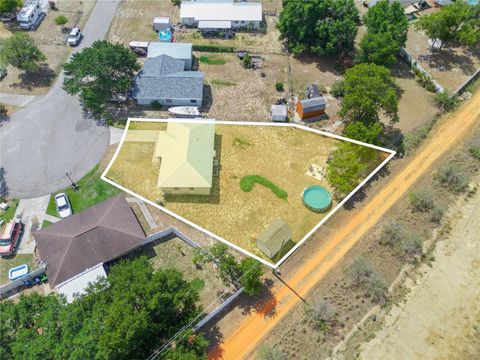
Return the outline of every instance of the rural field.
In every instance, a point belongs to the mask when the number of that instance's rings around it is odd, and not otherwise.
[[[47,14],[36,31],[27,32],[34,40],[40,51],[44,53],[47,59],[42,63],[39,70],[29,74],[24,74],[19,70],[11,66],[7,67],[8,74],[2,81],[2,92],[35,95],[41,95],[47,92],[71,51],[71,49],[66,43],[68,33],[62,33],[61,27],[55,24],[55,17],[62,15],[68,19],[68,23],[64,26],[71,28],[77,26],[82,28],[89,16],[95,4],[95,0],[59,0],[54,2],[56,3],[57,10],[52,10],[48,9]],[[10,23],[6,23],[0,22],[0,38],[7,38],[14,32],[19,30],[14,22]]]
[[[330,189],[328,182],[323,178],[319,180],[306,173],[311,166],[325,167],[328,156],[338,145],[340,141],[309,132],[289,127],[226,125],[216,125],[216,150],[220,165],[219,176],[214,176],[212,191],[209,196],[181,195],[170,195],[165,198],[164,206],[170,210],[214,233],[262,257],[262,253],[256,247],[256,238],[276,218],[284,219],[293,231],[292,241],[297,242],[324,217],[326,213],[314,213],[304,206],[301,195],[304,188],[310,185],[318,184]],[[125,141],[106,177],[136,193],[153,201],[161,200],[161,192],[156,185],[160,167],[152,164],[154,142]],[[247,175],[258,175],[266,178],[287,193],[287,199],[279,198],[268,188],[257,184],[250,193],[241,190],[239,181]],[[384,158],[385,154],[371,150],[369,167],[372,171]],[[134,130],[130,130],[129,135],[135,136]],[[141,125],[150,127],[154,125]],[[133,122],[133,127],[138,126]]]

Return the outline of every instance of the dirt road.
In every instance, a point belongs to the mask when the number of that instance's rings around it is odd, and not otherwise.
[[[438,243],[434,252],[435,260],[431,268],[425,264],[417,271],[423,275],[412,285],[407,285],[411,290],[403,304],[393,307],[386,319],[381,331],[376,334],[375,338],[366,344],[360,358],[369,360],[382,359],[400,360],[409,359],[465,360],[478,358],[480,351],[480,212],[480,191],[466,205],[462,202],[456,205],[452,212],[456,218],[450,220],[454,225],[448,238]]]
[[[415,183],[422,176],[428,174],[429,168],[464,137],[476,122],[480,121],[480,93],[477,93],[471,100],[464,104],[460,109],[443,120],[432,132],[429,139],[394,177],[347,223],[329,238],[325,246],[316,255],[306,262],[288,281],[289,286],[295,290],[299,297],[293,293],[287,286],[278,286],[273,291],[273,298],[265,304],[265,310],[249,314],[235,332],[208,355],[210,359],[220,359],[235,360],[247,357],[262,339],[282,318],[295,305],[301,300],[299,296],[303,296],[319,282],[331,268],[335,266],[339,261],[381,218]],[[269,309],[274,310],[274,316],[264,317]]]

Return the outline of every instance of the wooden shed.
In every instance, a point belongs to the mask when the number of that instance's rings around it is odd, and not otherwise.
[[[284,245],[290,240],[292,236],[292,232],[289,226],[283,219],[277,219],[272,222],[264,232],[260,234],[259,238],[257,240],[257,246],[269,259],[275,257]]]
[[[301,120],[317,117],[325,114],[326,104],[324,97],[316,97],[308,99],[304,99],[297,102],[296,110]]]

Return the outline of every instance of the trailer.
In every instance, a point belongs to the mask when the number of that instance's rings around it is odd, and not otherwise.
[[[149,42],[145,42],[133,41],[129,43],[129,45],[130,49],[139,56],[144,57],[146,57],[148,52]]]
[[[46,15],[42,8],[39,0],[27,0],[21,10],[17,14],[16,18],[20,28],[24,30],[35,30],[39,25],[43,19]]]

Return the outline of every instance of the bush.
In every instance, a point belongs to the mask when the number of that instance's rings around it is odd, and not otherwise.
[[[433,222],[437,224],[439,224],[442,218],[443,218],[444,212],[443,208],[439,207],[440,206],[435,206],[432,210],[431,212],[430,219]]]
[[[245,192],[250,192],[253,188],[255,184],[259,184],[264,186],[268,188],[278,197],[282,199],[286,200],[288,196],[288,193],[266,178],[258,175],[249,175],[243,177],[240,181],[240,188]]]
[[[275,347],[262,346],[258,353],[256,360],[287,360],[287,356],[279,349]]]
[[[434,83],[431,78],[419,70],[414,66],[412,66],[413,71],[415,74],[417,83],[418,83],[428,91],[435,93],[436,92],[436,88]]]
[[[249,257],[244,259],[240,263],[240,270],[241,274],[240,283],[244,289],[245,293],[251,296],[257,296],[261,291],[263,287],[262,283],[261,278],[263,274],[263,268],[262,264],[258,261]]]
[[[350,276],[354,285],[360,285],[366,282],[369,277],[373,275],[373,270],[371,266],[361,257],[357,257],[352,264],[348,270]]]
[[[67,17],[63,15],[60,15],[55,18],[55,24],[59,26],[62,26],[68,23],[68,19]]]
[[[459,166],[453,163],[448,163],[440,167],[435,175],[435,179],[443,186],[449,190],[455,192],[461,192],[463,191],[468,187],[469,179],[459,167]]]
[[[150,103],[152,104],[150,104],[152,109],[156,110],[160,110],[162,107],[162,106],[158,100],[155,100]]]
[[[207,52],[212,52],[227,53],[231,53],[235,52],[235,51],[234,47],[230,47],[214,45],[193,45],[192,48],[194,51]]]
[[[469,151],[472,156],[477,160],[480,160],[480,146],[477,146],[473,145],[469,147]]]
[[[181,4],[182,0],[171,0],[172,4],[175,6],[179,6]]]
[[[448,112],[454,109],[458,104],[458,97],[456,96],[450,96],[448,93],[444,92],[440,92],[435,95],[434,100],[435,103],[438,108],[443,112]]]
[[[328,329],[328,326],[332,324],[335,320],[336,314],[336,310],[329,302],[324,300],[319,301],[312,304],[308,304],[305,310],[305,314],[309,320],[313,320],[314,324],[318,329],[323,331]]]
[[[374,275],[365,282],[364,287],[374,303],[379,303],[377,304],[385,305],[388,300],[388,289],[385,283],[381,278],[376,275]]]
[[[284,90],[284,86],[283,82],[276,82],[275,87],[278,92],[283,92]]]
[[[394,220],[391,220],[385,224],[382,230],[380,237],[380,244],[389,246],[393,247],[401,241],[405,234],[405,230],[403,225]]]
[[[6,116],[7,114],[7,108],[5,104],[1,103],[0,104],[0,116]]]
[[[408,258],[411,258],[417,256],[421,256],[422,254],[422,243],[419,237],[413,234],[410,234],[404,238],[401,243],[401,247],[403,255],[404,256]]]
[[[432,193],[428,190],[424,188],[416,190],[409,194],[409,198],[410,204],[416,212],[417,211],[427,212],[434,208],[434,202]]]
[[[345,86],[344,81],[341,80],[337,80],[331,85],[330,92],[331,95],[337,98],[339,97],[343,97],[345,93]]]
[[[249,54],[247,53],[245,53],[243,59],[242,58],[243,67],[246,69],[250,69],[251,67],[251,58]]]

